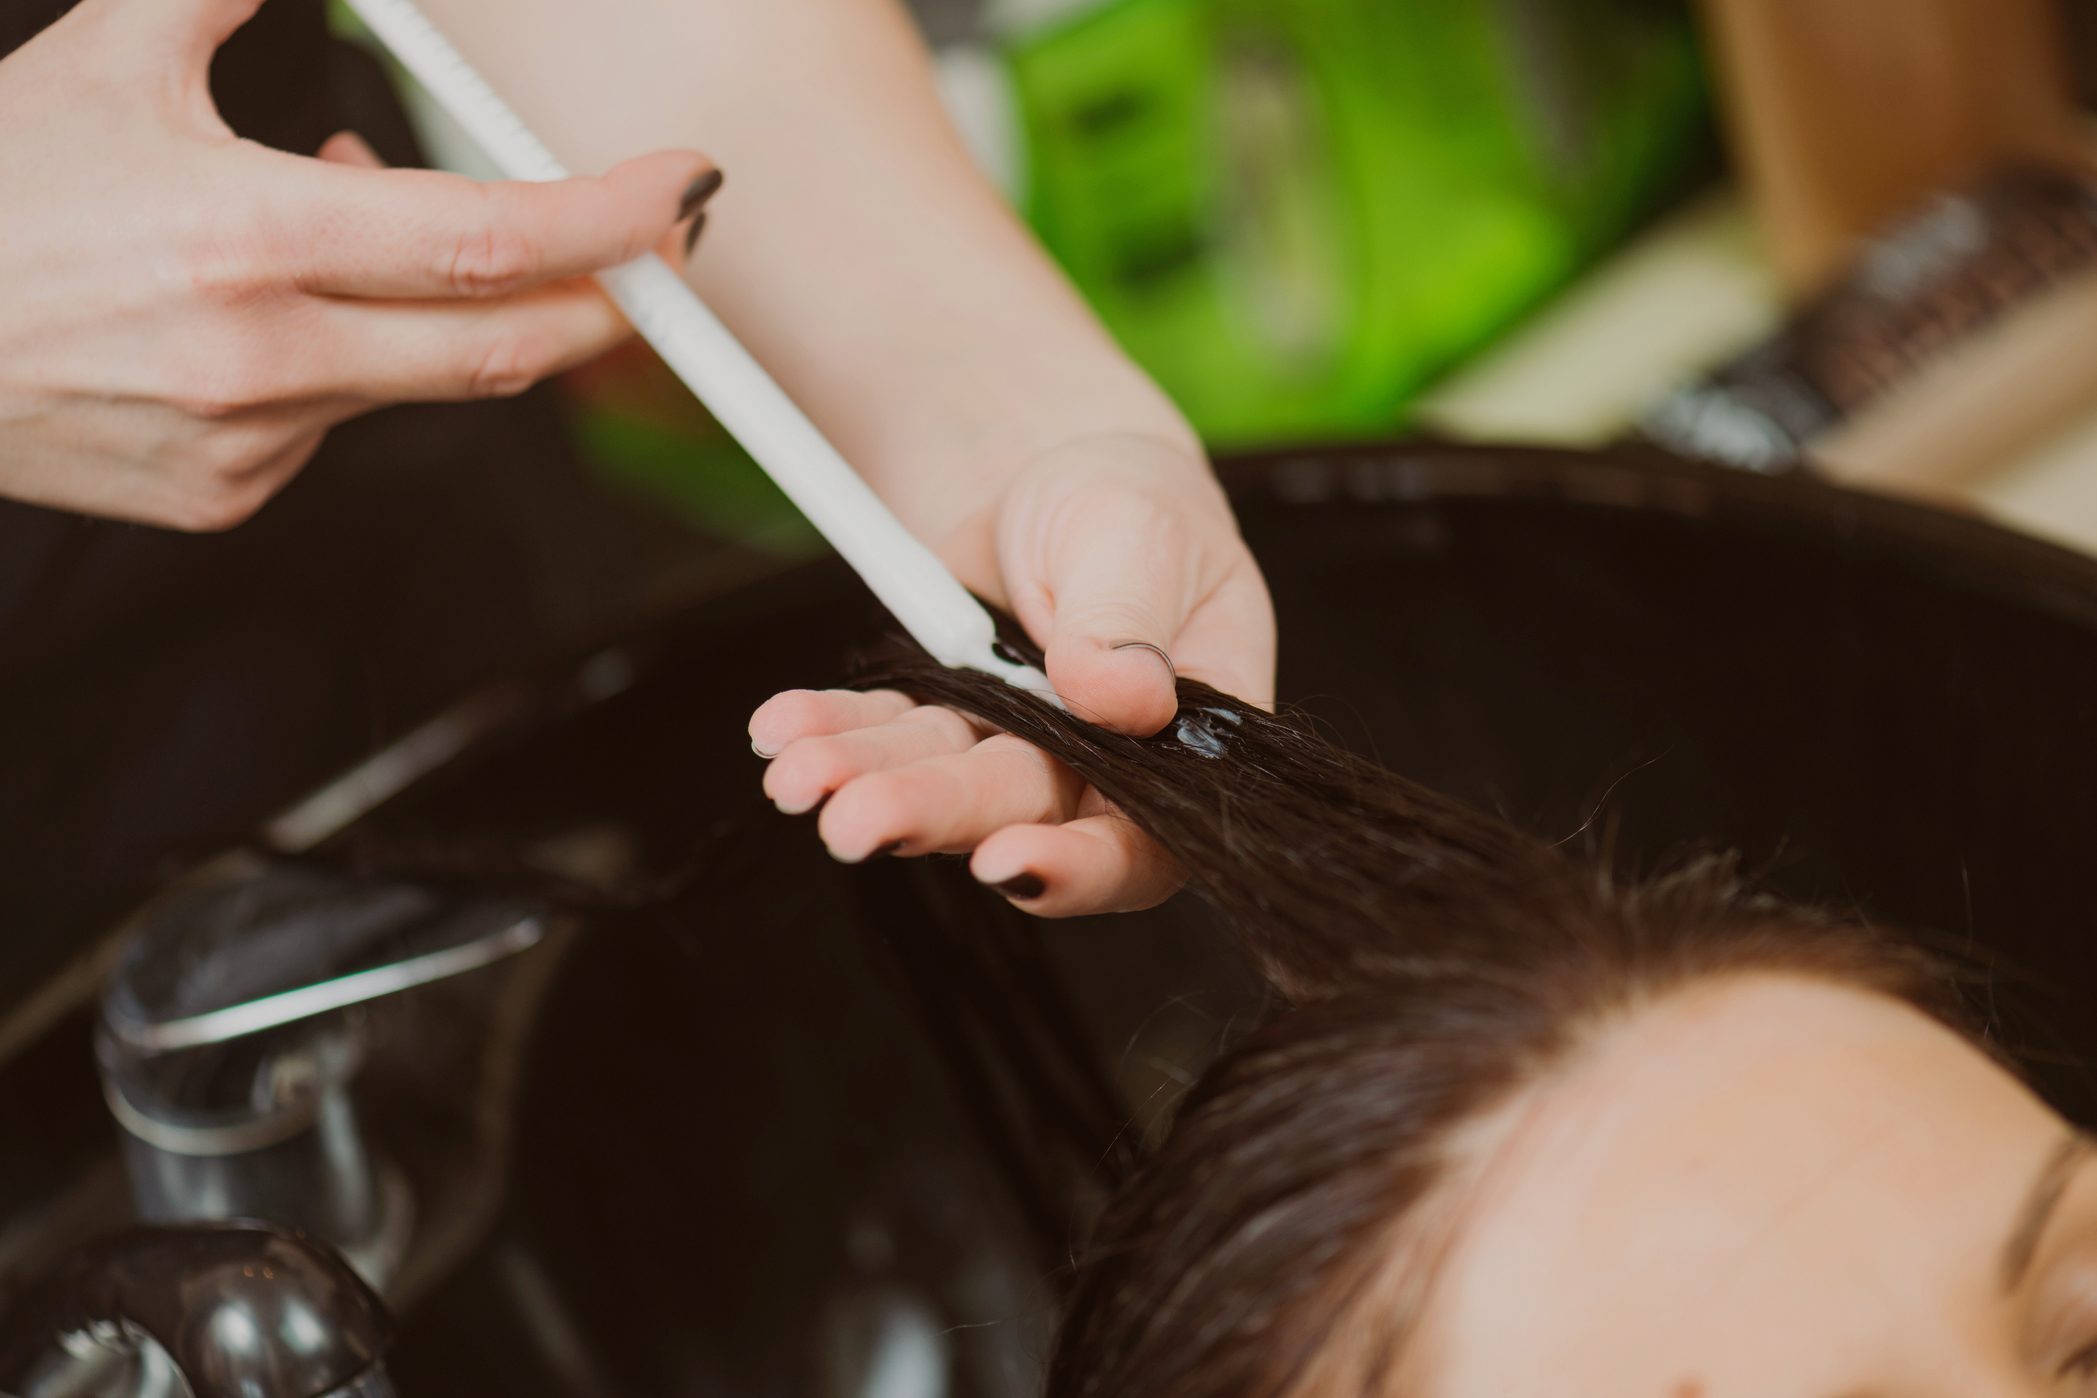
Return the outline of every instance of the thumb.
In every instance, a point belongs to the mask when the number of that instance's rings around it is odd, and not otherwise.
[[[231,134],[218,112],[210,88],[210,69],[216,50],[254,15],[264,0],[84,0],[59,23],[80,25],[76,32],[94,51],[94,64],[121,83],[155,103],[172,103],[173,113],[197,135],[226,136]]]
[[[163,74],[170,65],[185,71],[207,67],[215,52],[258,11],[264,0],[104,0],[103,8],[116,33],[129,48],[158,63]]]
[[[1055,602],[1045,649],[1046,670],[1053,686],[1075,712],[1105,726],[1136,735],[1152,734],[1170,722],[1177,710],[1172,646],[1185,620],[1192,591],[1185,576],[1192,571],[1185,547],[1142,508],[1122,515],[1087,519],[1055,557],[1046,588]]]

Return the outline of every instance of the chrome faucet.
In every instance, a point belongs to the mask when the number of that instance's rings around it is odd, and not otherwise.
[[[298,1228],[338,1250],[382,1292],[402,1260],[413,1226],[414,1203],[405,1176],[372,1149],[349,1089],[365,1056],[369,1003],[503,961],[539,944],[547,933],[547,916],[533,902],[378,881],[306,865],[242,859],[217,865],[158,902],[141,917],[103,997],[96,1049],[106,1099],[120,1127],[135,1206],[146,1221],[262,1219]]]

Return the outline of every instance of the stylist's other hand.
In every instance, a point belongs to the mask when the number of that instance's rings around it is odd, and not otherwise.
[[[0,496],[191,530],[218,530],[245,520],[308,460],[331,425],[386,402],[501,397],[602,352],[629,332],[622,318],[585,275],[656,247],[719,179],[699,154],[664,151],[627,162],[602,177],[549,184],[483,184],[445,173],[384,169],[356,137],[337,136],[318,160],[280,153],[235,137],[214,109],[206,77],[215,50],[258,9],[259,0],[87,0],[0,64],[0,484]]]
[[[1140,436],[1075,441],[1033,459],[989,506],[949,535],[941,553],[969,586],[1008,607],[1045,651],[1048,677],[1073,711],[1120,731],[1150,735],[1175,714],[1174,671],[1263,706],[1271,703],[1276,635],[1270,599],[1217,482],[1193,449]],[[819,809],[818,832],[835,858],[855,863],[874,854],[971,853],[970,872],[1032,914],[1062,916],[1150,907],[1175,891],[1184,877],[1156,845],[1075,775],[1029,744],[893,692],[793,691],[768,700],[749,724],[753,746],[769,760],[764,789],[790,815]]]

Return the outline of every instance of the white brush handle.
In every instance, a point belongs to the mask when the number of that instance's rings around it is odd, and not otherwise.
[[[998,655],[993,619],[929,549],[908,532],[814,425],[667,263],[652,253],[599,274],[597,279],[644,338],[866,583],[873,593],[930,655],[945,665],[975,667],[1051,697],[1049,682],[1039,670]],[[521,180],[554,181],[569,176],[562,164],[410,0],[347,0],[371,31],[508,176]]]

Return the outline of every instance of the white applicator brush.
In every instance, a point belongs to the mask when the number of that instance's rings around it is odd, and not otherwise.
[[[918,643],[941,664],[986,671],[1055,702],[1049,682],[1041,670],[1009,658],[997,644],[992,617],[927,548],[910,534],[777,384],[666,262],[652,252],[596,277],[637,330],[855,571]],[[523,181],[556,181],[570,173],[410,0],[347,0],[350,7],[439,104],[466,130],[506,175]]]

